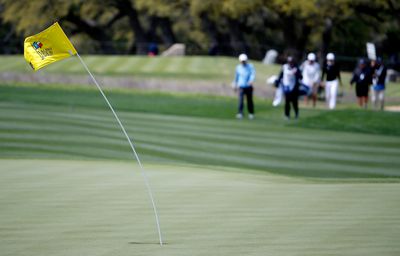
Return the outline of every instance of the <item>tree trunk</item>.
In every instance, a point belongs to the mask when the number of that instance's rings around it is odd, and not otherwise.
[[[241,30],[240,27],[240,23],[235,19],[228,18],[228,24],[230,33],[231,45],[233,47],[235,56],[236,55],[238,55],[242,53],[246,53],[248,54],[250,49],[244,37],[242,28]]]
[[[149,24],[150,22],[149,28],[147,32],[147,38],[149,43],[154,43],[158,41],[157,38],[157,33],[158,21],[158,17],[154,16],[150,16],[149,19]]]
[[[309,36],[311,32],[311,27],[307,25],[302,21],[292,16],[285,16],[281,15],[284,39],[287,44],[287,48],[285,51],[285,55],[290,55],[294,57],[298,60],[301,59],[306,47],[306,45],[308,42]]]
[[[129,0],[119,0],[115,2],[115,4],[116,8],[122,13],[123,13],[128,17],[129,21],[129,23],[133,31],[135,36],[135,40],[131,46],[130,45],[129,53],[131,53],[135,52],[138,54],[147,54],[148,48],[148,44],[149,40],[148,39],[147,34],[143,28],[139,20],[137,10],[134,8]]]
[[[210,39],[210,43],[208,51],[208,54],[213,56],[216,55],[231,55],[233,54],[233,50],[230,44],[227,43],[229,39],[229,35],[222,35],[218,30],[215,23],[209,19],[206,13],[201,13],[203,14],[200,14],[202,30],[206,32]]]
[[[284,53],[287,56],[292,56],[297,58],[299,56],[299,52],[296,45],[297,39],[295,28],[295,24],[294,26],[295,21],[293,16],[285,17],[282,15],[280,15],[283,29],[283,33],[284,41],[286,42],[287,46]]]
[[[175,35],[172,29],[172,25],[170,19],[166,17],[161,17],[163,18],[157,18],[157,22],[158,26],[161,30],[161,37],[164,44],[167,44],[168,47],[176,43],[176,40]]]
[[[328,19],[325,19],[325,25],[324,30],[322,36],[321,56],[321,60],[325,58],[325,57],[329,51],[330,42],[331,42],[332,33],[333,23],[331,19],[330,18],[326,18]]]
[[[312,30],[311,26],[305,24],[305,22],[300,22],[300,27],[297,31],[299,32],[298,38],[297,49],[299,52],[300,56],[297,57],[301,58],[302,56],[305,52],[307,44],[309,40],[309,36],[310,36]]]

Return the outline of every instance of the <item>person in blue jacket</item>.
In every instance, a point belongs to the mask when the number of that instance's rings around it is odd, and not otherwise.
[[[287,59],[287,63],[282,66],[282,69],[278,79],[276,81],[276,86],[281,85],[285,96],[285,107],[284,111],[285,115],[288,120],[290,119],[291,104],[293,107],[295,115],[295,119],[298,119],[299,114],[298,101],[299,93],[299,89],[302,77],[300,70],[295,63],[293,57],[289,56]]]
[[[240,64],[237,65],[235,73],[234,85],[235,91],[239,90],[238,91],[239,102],[238,111],[236,118],[241,119],[243,118],[244,98],[246,96],[248,112],[248,119],[254,119],[254,114],[253,91],[253,87],[255,79],[255,70],[253,65],[248,62],[248,58],[246,54],[240,54],[239,57]]]

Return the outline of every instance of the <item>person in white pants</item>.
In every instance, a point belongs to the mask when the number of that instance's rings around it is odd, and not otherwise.
[[[302,64],[300,68],[302,71],[302,80],[303,84],[307,87],[307,94],[303,96],[305,100],[305,104],[308,105],[308,100],[311,95],[314,108],[316,105],[318,88],[320,76],[320,67],[318,63],[316,61],[316,55],[313,53],[309,53],[307,56],[307,60]]]
[[[336,101],[338,89],[338,83],[339,85],[338,79],[336,79],[332,81],[326,81],[325,86],[325,95],[327,107],[330,109],[334,109],[336,106]]]
[[[373,104],[376,110],[378,108],[378,104],[381,110],[384,110],[384,96],[386,79],[387,69],[384,65],[382,59],[383,58],[378,57],[373,67],[373,80],[371,99]]]
[[[325,96],[327,107],[330,109],[334,109],[336,106],[336,101],[338,90],[339,83],[342,84],[340,74],[340,70],[338,66],[335,62],[335,57],[333,53],[328,53],[326,57],[326,64],[325,64],[323,69],[321,81],[323,81],[326,73],[325,92]]]

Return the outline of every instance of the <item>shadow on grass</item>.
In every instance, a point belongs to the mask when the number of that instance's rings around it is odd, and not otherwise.
[[[141,242],[131,241],[133,242],[129,242],[129,244],[134,245],[160,245],[160,243],[158,242]],[[169,243],[163,242],[163,246],[166,245],[170,244]]]

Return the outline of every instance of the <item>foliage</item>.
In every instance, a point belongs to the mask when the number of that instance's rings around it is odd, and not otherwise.
[[[261,58],[267,49],[274,48],[300,57],[308,51],[319,51],[323,55],[328,51],[334,50],[340,54],[358,55],[364,52],[363,47],[366,40],[376,42],[382,54],[390,55],[396,53],[396,35],[400,30],[400,20],[399,16],[400,4],[394,0],[375,0],[371,1],[355,0],[295,0],[291,1],[281,0],[256,0],[252,1],[232,0],[215,1],[211,0],[108,0],[104,1],[92,0],[85,1],[79,0],[66,1],[56,0],[19,1],[9,0],[0,0],[0,17],[3,24],[11,24],[16,35],[28,35],[36,33],[55,20],[60,20],[67,31],[77,37],[85,38],[79,42],[89,44],[94,40],[100,47],[98,51],[105,53],[135,53],[146,54],[149,43],[154,42],[166,47],[176,42],[182,42],[189,45],[188,52],[195,53],[226,54],[230,55],[247,51],[252,57]],[[388,31],[391,36],[386,36]]]

